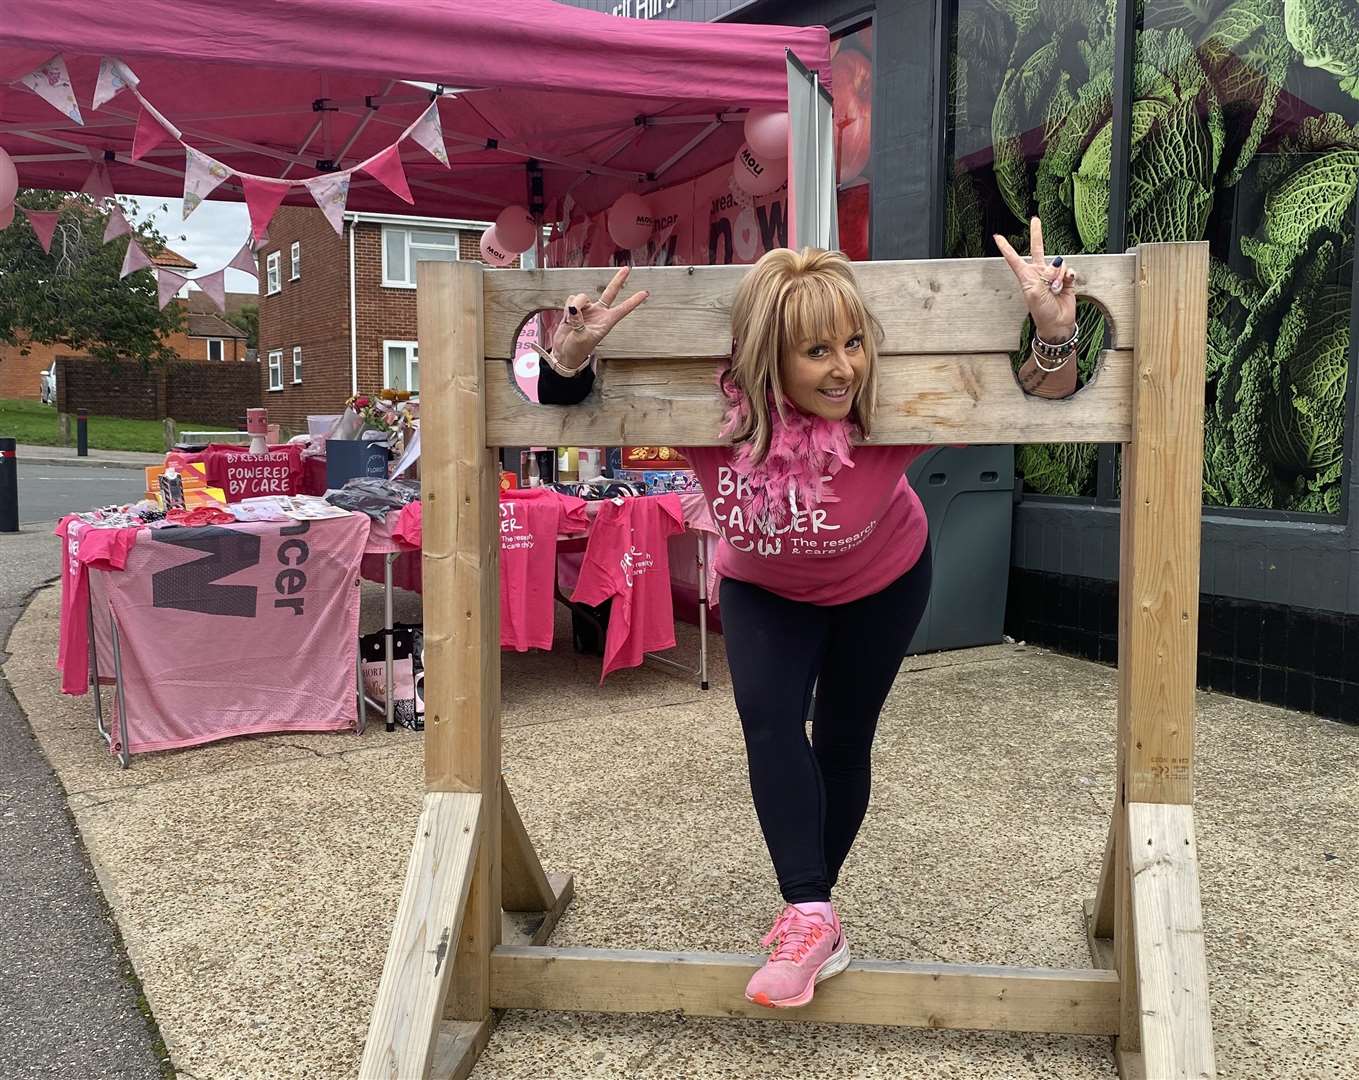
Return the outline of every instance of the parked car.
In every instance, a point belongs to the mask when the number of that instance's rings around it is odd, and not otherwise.
[[[40,372],[40,399],[41,403],[55,406],[57,401],[57,370],[56,363],[54,360],[49,368]]]

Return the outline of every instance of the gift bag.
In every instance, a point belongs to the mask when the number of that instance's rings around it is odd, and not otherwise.
[[[394,704],[393,713],[395,722],[408,730],[422,731],[424,726],[423,689],[423,671],[417,676],[416,659],[418,654],[416,639],[420,628],[407,625],[399,625],[393,629],[393,667],[392,690]],[[385,710],[386,700],[386,677],[384,631],[360,636],[359,645],[365,694]]]

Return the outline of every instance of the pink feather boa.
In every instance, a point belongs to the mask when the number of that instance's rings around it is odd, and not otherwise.
[[[829,483],[842,467],[853,467],[850,442],[858,433],[858,426],[849,420],[833,420],[806,414],[787,401],[781,421],[771,393],[769,403],[772,428],[769,450],[762,462],[754,462],[752,443],[741,443],[735,450],[732,463],[735,474],[749,485],[750,498],[741,505],[748,522],[761,523],[771,533],[787,521],[792,511],[804,512],[819,505],[838,501]],[[719,384],[729,403],[720,436],[730,436],[746,421],[750,406],[745,393],[719,376]]]

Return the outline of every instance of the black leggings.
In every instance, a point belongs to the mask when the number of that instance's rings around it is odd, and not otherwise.
[[[736,703],[744,731],[754,805],[773,862],[782,896],[787,903],[827,902],[869,803],[871,746],[880,712],[925,607],[931,583],[931,562],[928,542],[917,564],[882,591],[842,605],[822,606],[789,600],[741,580],[723,579],[720,588],[720,612]],[[810,745],[804,728],[815,685],[815,711]]]

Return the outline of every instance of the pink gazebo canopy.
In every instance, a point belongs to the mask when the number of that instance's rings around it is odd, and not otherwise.
[[[586,213],[603,209],[625,190],[645,191],[690,179],[731,160],[742,141],[742,112],[753,107],[787,107],[786,49],[830,84],[829,39],[825,28],[685,23],[618,18],[541,0],[520,0],[505,6],[462,0],[143,0],[129,7],[104,0],[43,0],[9,5],[0,29],[0,144],[16,160],[21,186],[73,190],[81,186],[95,160],[107,160],[117,193],[177,197],[183,193],[184,150],[171,139],[136,162],[129,159],[140,103],[126,91],[94,111],[91,103],[102,56],[122,60],[140,80],[138,91],[183,134],[183,142],[239,172],[298,180],[357,164],[394,142],[437,95],[449,169],[408,139],[399,150],[416,204],[409,206],[369,176],[354,175],[348,209],[491,220],[505,205],[530,203],[529,161],[541,167],[544,204],[551,210],[568,193]],[[79,126],[25,86],[14,83],[57,54],[65,59],[84,124]],[[227,182],[211,197],[240,200],[240,185]],[[312,205],[305,188],[296,187],[286,203]]]

